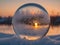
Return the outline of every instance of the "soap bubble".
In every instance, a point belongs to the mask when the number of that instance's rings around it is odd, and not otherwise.
[[[15,32],[18,37],[23,40],[27,40],[32,41],[33,40],[34,41],[39,40],[44,37],[47,33],[49,29],[50,25],[49,26],[50,22],[50,17],[45,9],[45,7],[44,9],[41,5],[34,3],[28,3],[26,4],[25,4],[18,8],[17,11],[16,11],[14,16],[13,17],[12,22],[14,29]]]

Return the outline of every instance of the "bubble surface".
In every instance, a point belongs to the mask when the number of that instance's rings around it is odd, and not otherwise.
[[[49,29],[50,25],[49,26],[50,22],[50,17],[45,9],[45,7],[44,9],[41,5],[34,3],[27,3],[29,4],[25,4],[18,8],[16,12],[15,13],[14,18],[13,16],[12,22],[14,29],[14,30],[18,37],[22,39],[23,40],[31,40],[29,41],[33,40],[37,40],[43,38],[47,33]]]

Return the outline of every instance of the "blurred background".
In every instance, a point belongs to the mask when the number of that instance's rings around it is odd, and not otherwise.
[[[15,35],[14,30],[12,24],[12,19],[16,10],[22,5],[26,3],[31,3],[29,2],[33,3],[31,2],[37,3],[43,6],[47,11],[50,16],[51,20],[50,28],[49,31],[45,37],[40,41],[41,43],[39,44],[44,45],[44,44],[49,45],[60,45],[60,0],[28,0],[30,1],[26,0],[0,0],[0,45],[15,45],[19,45],[18,40],[19,39],[16,39],[14,35]],[[44,42],[44,40],[45,40],[45,41]],[[15,43],[16,43],[17,44],[15,44]]]

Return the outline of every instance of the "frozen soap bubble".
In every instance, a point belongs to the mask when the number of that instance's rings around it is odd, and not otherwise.
[[[18,37],[23,40],[31,40],[29,41],[34,40],[35,40],[35,41],[39,39],[39,40],[44,37],[47,33],[49,29],[50,25],[49,27],[50,20],[50,17],[45,9],[45,7],[44,9],[41,5],[34,3],[27,3],[29,4],[25,4],[18,8],[17,11],[16,11],[14,16],[13,17],[12,22],[14,29],[15,32]]]

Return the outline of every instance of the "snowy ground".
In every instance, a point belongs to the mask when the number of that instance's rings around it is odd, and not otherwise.
[[[22,44],[22,40],[20,40],[15,36],[11,34],[6,34],[0,33],[0,45],[29,45],[27,42],[23,42]],[[60,38],[60,35],[56,35],[54,36],[47,36],[42,39],[37,41],[36,43],[32,42],[33,44],[34,45],[60,45],[60,40],[59,42]],[[33,45],[31,43],[30,45]],[[50,38],[49,39],[49,37],[50,37]],[[51,38],[53,39],[50,39]],[[54,39],[56,40],[53,40]],[[27,44],[25,44],[25,43],[26,43]]]

